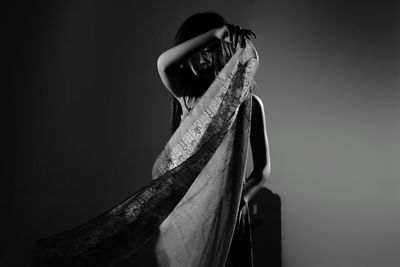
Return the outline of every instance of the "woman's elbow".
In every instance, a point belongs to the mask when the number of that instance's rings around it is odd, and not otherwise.
[[[258,174],[255,176],[258,177],[257,182],[259,184],[264,185],[267,181],[270,176],[271,171],[270,164],[266,162],[265,164],[260,165],[255,168],[254,169],[254,173]]]
[[[161,73],[165,72],[166,67],[165,60],[163,54],[162,54],[158,57],[157,62],[157,68],[160,74]]]
[[[263,187],[264,186],[265,186],[267,182],[269,177],[270,177],[270,169],[267,165],[261,172],[259,176],[259,179],[258,184]]]
[[[263,170],[265,178],[269,178],[271,174],[271,167],[269,162],[264,169],[264,172]]]

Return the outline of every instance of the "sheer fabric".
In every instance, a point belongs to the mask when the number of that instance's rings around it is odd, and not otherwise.
[[[192,110],[184,119],[154,163],[152,182],[115,207],[94,219],[71,230],[48,237],[39,241],[37,247],[37,264],[41,266],[219,266],[225,265],[235,228],[241,195],[244,179],[250,129],[251,109],[251,99],[254,75],[258,65],[258,57],[254,47],[248,40],[244,48],[239,48]]]

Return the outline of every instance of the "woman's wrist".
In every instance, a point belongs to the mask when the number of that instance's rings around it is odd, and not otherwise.
[[[214,34],[215,38],[219,39],[220,40],[224,40],[228,33],[228,27],[229,26],[225,25],[219,28],[214,29]]]
[[[256,169],[254,170],[253,170],[248,179],[244,185],[243,189],[242,198],[246,203],[248,203],[260,189],[264,184],[267,177],[265,174],[265,169]]]

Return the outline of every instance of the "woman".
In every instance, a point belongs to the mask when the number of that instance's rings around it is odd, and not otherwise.
[[[223,17],[215,13],[199,13],[190,17],[182,24],[175,37],[174,47],[162,54],[158,59],[157,65],[162,82],[173,95],[172,132],[177,129],[181,120],[188,115],[199,99],[231,57],[238,45],[244,46],[247,38],[256,37],[252,31],[228,24]],[[270,161],[263,106],[261,99],[252,94],[252,107],[250,140],[252,149],[254,169],[244,185],[241,196],[240,216],[238,216],[235,232],[229,253],[226,266],[252,266],[251,237],[247,203],[257,192],[265,182],[270,173]]]
[[[247,203],[263,184],[270,167],[262,104],[259,98],[252,95],[254,73],[258,64],[258,58],[255,50],[248,39],[254,34],[250,31],[228,25],[222,17],[214,13],[200,13],[186,20],[178,32],[175,46],[161,55],[157,64],[161,79],[174,97],[173,122],[173,135],[153,165],[153,181],[117,206],[94,219],[74,229],[39,240],[37,247],[37,263],[41,266],[230,266],[242,266],[251,265],[251,245],[247,207]],[[249,135],[253,154],[254,170],[243,187],[243,182]]]

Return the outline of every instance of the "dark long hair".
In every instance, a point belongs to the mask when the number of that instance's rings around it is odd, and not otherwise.
[[[213,65],[212,69],[213,75],[212,81],[208,78],[194,75],[191,70],[189,62],[197,69],[199,66],[198,56],[194,56],[181,65],[181,74],[183,81],[183,88],[182,88],[184,104],[190,111],[191,107],[188,106],[188,101],[202,96],[209,86],[232,56],[234,52],[234,48],[232,44],[218,40],[209,47],[211,52]],[[226,20],[219,14],[211,12],[194,14],[185,20],[178,30],[175,36],[173,45],[175,46],[208,31],[228,24]],[[174,97],[172,97],[172,107],[171,130],[172,135],[178,127],[180,123],[182,112],[181,106],[178,100]]]

